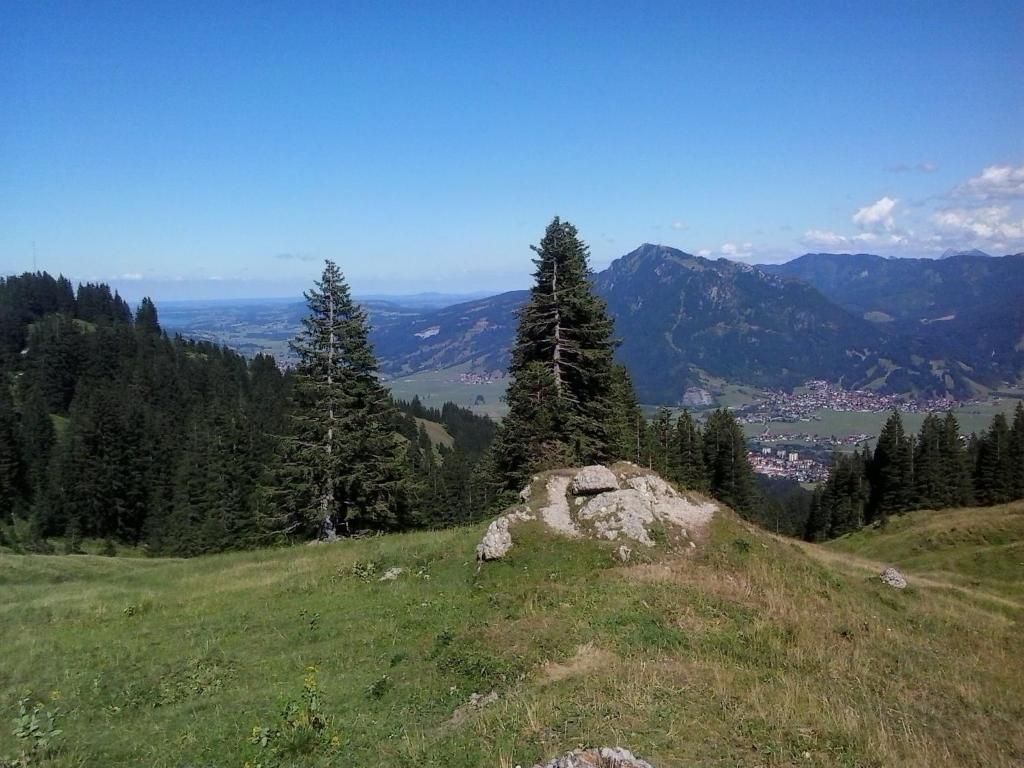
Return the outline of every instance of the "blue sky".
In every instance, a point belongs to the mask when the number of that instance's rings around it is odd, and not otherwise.
[[[111,280],[131,296],[150,291],[158,298],[295,295],[318,271],[323,257],[337,260],[358,292],[501,290],[527,285],[531,245],[555,213],[577,223],[598,269],[644,241],[754,262],[779,261],[810,250],[933,256],[952,246],[1003,253],[1024,248],[1024,3],[1001,3],[663,3],[147,3],[9,2],[0,6],[0,273],[31,269],[34,242],[38,266],[78,278]]]

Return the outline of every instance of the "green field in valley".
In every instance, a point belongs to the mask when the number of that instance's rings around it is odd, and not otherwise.
[[[463,365],[437,371],[427,371],[392,379],[385,382],[396,399],[409,400],[418,395],[425,407],[439,408],[448,401],[470,409],[479,415],[487,415],[499,420],[507,411],[507,406],[502,399],[507,385],[507,379],[503,378],[489,383],[468,383],[460,380],[460,375],[469,372],[471,366]]]
[[[838,437],[854,434],[878,434],[891,412],[859,412],[824,410],[813,411],[814,420],[794,422],[769,422],[768,427],[773,434],[796,434],[811,433],[826,438],[833,435]],[[980,433],[987,430],[995,413],[1003,413],[1011,421],[1017,400],[1012,398],[1001,398],[997,400],[970,404],[953,410],[959,421],[961,430],[965,435],[974,432]],[[901,413],[904,424],[909,431],[917,433],[926,413]],[[750,437],[756,437],[764,431],[764,423],[743,424],[745,433]]]

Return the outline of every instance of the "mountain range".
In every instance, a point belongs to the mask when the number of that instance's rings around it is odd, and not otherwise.
[[[686,388],[714,379],[784,389],[818,377],[851,387],[924,395],[947,392],[966,396],[981,386],[1017,378],[1024,370],[1024,254],[1001,257],[966,252],[941,259],[889,259],[867,254],[808,254],[785,264],[752,266],[723,259],[711,260],[665,246],[645,244],[593,275],[596,292],[606,300],[621,342],[616,357],[629,367],[642,402],[679,403]],[[528,291],[515,291],[422,312],[373,312],[373,340],[385,374],[395,376],[462,365],[481,371],[501,370],[507,365],[518,309],[528,298]]]

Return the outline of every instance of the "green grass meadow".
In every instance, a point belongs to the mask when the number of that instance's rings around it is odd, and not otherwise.
[[[944,517],[915,512],[879,532],[865,532],[822,548],[774,538],[722,513],[698,551],[659,547],[626,566],[614,560],[614,544],[555,539],[525,525],[508,560],[478,565],[472,555],[483,526],[177,560],[0,554],[0,757],[31,756],[31,765],[90,766],[529,766],[580,745],[623,745],[662,768],[703,766],[1019,766],[1024,758],[1024,635],[1019,543],[1024,504]],[[14,736],[20,703],[58,715],[51,746],[34,750],[34,738]],[[887,588],[873,575],[885,560],[906,568],[911,586],[902,592]],[[496,691],[498,701],[479,709],[465,706],[471,695]],[[379,580],[394,565],[405,569],[395,581]]]

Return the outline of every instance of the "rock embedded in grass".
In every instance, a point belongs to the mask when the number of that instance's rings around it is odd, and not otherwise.
[[[655,768],[652,764],[635,756],[628,750],[618,747],[602,747],[591,749],[577,749],[553,760],[545,764],[537,764],[532,768]]]
[[[908,584],[906,579],[900,571],[894,567],[887,567],[879,576],[882,582],[896,589],[902,589],[906,588]]]
[[[513,545],[512,523],[538,519],[551,534],[568,538],[585,537],[638,544],[648,547],[655,546],[658,531],[667,531],[691,543],[702,534],[718,509],[714,503],[682,494],[656,474],[627,463],[616,465],[616,470],[597,465],[575,470],[559,470],[537,477],[524,494],[537,505],[536,514],[522,506],[493,520],[477,548],[477,560],[493,560],[505,556]],[[623,561],[628,560],[632,550],[624,543],[617,555]]]
[[[504,556],[512,547],[512,539],[509,527],[512,522],[531,520],[535,517],[527,511],[520,509],[503,515],[492,521],[476,549],[477,560],[482,561],[498,559]]]

